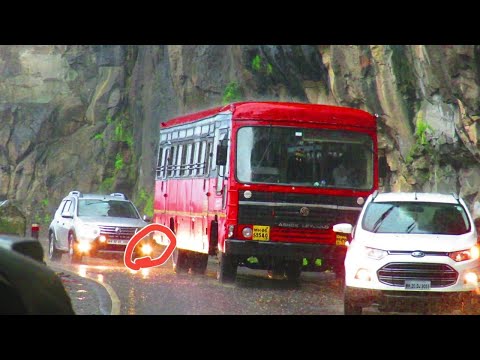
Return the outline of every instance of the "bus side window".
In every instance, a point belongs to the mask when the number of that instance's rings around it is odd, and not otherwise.
[[[206,175],[210,174],[211,169],[212,165],[213,149],[213,144],[212,140],[209,140],[207,143],[206,162]]]
[[[191,158],[192,152],[192,144],[190,143],[186,145],[186,150],[184,150],[184,152],[182,156],[182,166],[180,175],[184,177],[190,175]]]
[[[199,175],[203,175],[205,172],[205,168],[206,150],[206,141],[202,141],[201,144],[200,149],[200,153],[199,166],[198,173]]]
[[[180,175],[181,163],[182,159],[182,155],[184,146],[182,145],[178,145],[177,155],[175,161],[175,177],[179,177]]]
[[[189,152],[187,156],[187,163],[186,176],[191,177],[189,176],[193,176],[194,156],[194,145],[195,144],[192,143],[188,144]]]
[[[156,178],[157,180],[162,178],[163,172],[162,163],[164,152],[164,151],[163,147],[160,147],[158,154],[156,172]]]
[[[174,160],[176,157],[177,150],[177,146],[172,146],[167,160],[167,165],[168,177],[173,177],[174,175]]]
[[[200,141],[199,143],[198,141],[194,143],[194,151],[192,165],[192,170],[191,175],[193,176],[197,176],[198,172],[198,165],[199,153]]]
[[[171,147],[167,147],[164,152],[161,168],[161,175],[163,179],[166,179],[167,175],[167,165],[169,160],[171,156]]]

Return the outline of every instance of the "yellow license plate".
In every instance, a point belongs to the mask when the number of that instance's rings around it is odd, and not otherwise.
[[[347,241],[347,237],[346,235],[336,234],[336,245],[344,246],[346,241]]]
[[[265,241],[269,241],[270,237],[269,235],[270,231],[270,226],[266,226],[254,225],[253,228],[253,240]]]

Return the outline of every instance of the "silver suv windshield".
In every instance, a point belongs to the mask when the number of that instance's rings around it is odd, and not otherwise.
[[[354,132],[284,127],[243,127],[238,131],[237,143],[236,175],[239,182],[305,186],[362,189],[371,189],[373,185],[373,145],[372,138],[366,134]]]
[[[139,218],[138,214],[134,206],[130,202],[126,201],[111,200],[93,199],[80,199],[78,207],[78,217],[86,216],[93,217],[99,216],[112,217],[135,218]]]
[[[406,233],[419,234],[424,233],[437,234],[458,235],[466,233],[470,231],[470,224],[465,209],[459,204],[408,202],[372,202],[366,208],[362,223],[362,228],[368,231],[379,233]]]

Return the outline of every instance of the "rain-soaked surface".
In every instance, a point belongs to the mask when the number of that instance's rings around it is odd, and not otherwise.
[[[71,265],[66,255],[58,262],[46,262],[61,276],[65,286],[72,299],[72,303],[77,314],[84,315],[120,314],[127,315],[343,315],[343,285],[331,272],[317,273],[302,273],[299,284],[295,285],[283,280],[269,279],[266,271],[239,268],[235,284],[220,284],[216,278],[216,271],[218,264],[215,258],[210,257],[206,275],[174,274],[170,260],[162,266],[134,271],[125,267],[122,256],[115,259],[106,259],[85,257],[81,265]],[[364,314],[399,314],[380,312],[374,307],[364,309]],[[460,314],[459,309],[440,312],[429,312],[433,314]],[[410,314],[425,313],[423,307],[411,312],[403,312],[400,314]]]
[[[343,314],[342,289],[333,273],[303,274],[299,287],[284,280],[269,279],[265,271],[255,271],[247,269],[239,269],[236,284],[220,284],[216,278],[217,263],[215,259],[210,260],[206,275],[175,274],[169,261],[163,266],[135,271],[129,270],[119,260],[86,258],[82,265],[70,265],[65,255],[60,262],[48,263],[54,267],[102,282],[113,288],[120,302],[120,314],[136,315],[149,314],[209,315],[218,314],[238,315],[321,314]],[[81,303],[80,298],[86,294],[75,291],[73,302]]]

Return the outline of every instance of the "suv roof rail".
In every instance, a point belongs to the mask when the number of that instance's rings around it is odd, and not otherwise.
[[[75,191],[71,191],[69,194],[69,196],[75,196],[82,197],[82,193],[80,191],[74,190]]]
[[[127,196],[125,194],[117,192],[113,193],[111,193],[110,196],[119,197],[124,198],[122,199],[128,200]]]
[[[372,195],[372,200],[376,200],[375,199],[379,193],[378,189],[377,191],[376,189]]]

